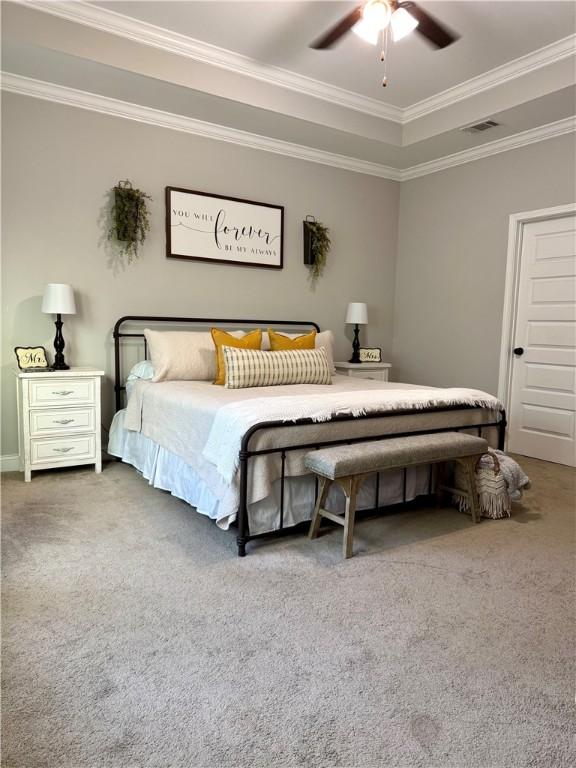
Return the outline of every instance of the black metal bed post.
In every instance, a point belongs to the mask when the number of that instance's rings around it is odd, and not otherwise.
[[[114,346],[115,374],[114,384],[115,400],[115,412],[118,412],[121,408],[121,382],[120,359],[120,337],[119,328],[124,318],[120,318],[115,325],[113,330]]]
[[[500,411],[501,417],[500,421],[498,425],[498,448],[500,451],[504,451],[505,445],[506,429],[507,425],[506,414],[505,408]]]
[[[238,514],[238,523],[237,548],[239,557],[245,557],[246,551],[248,518],[247,501],[247,483],[248,461],[248,454],[246,450],[241,450],[239,455],[240,467],[240,496]]]
[[[249,442],[253,434],[259,429],[259,425],[254,425],[243,435],[239,455],[239,469],[240,473],[239,490],[239,503],[237,519],[238,529],[237,541],[238,557],[245,557],[246,553],[246,544],[250,537],[248,514],[248,461],[251,455],[248,449]]]

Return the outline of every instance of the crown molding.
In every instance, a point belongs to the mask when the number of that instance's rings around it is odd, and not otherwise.
[[[70,4],[56,0],[52,2],[37,0],[17,0],[21,5],[127,39],[250,77],[271,85],[278,86],[343,107],[401,124],[403,119],[403,109],[357,93],[278,67],[262,63],[243,55],[110,10],[79,1]]]
[[[1,75],[1,89],[8,92],[84,109],[151,125],[179,131],[285,156],[395,181],[406,181],[505,152],[576,131],[576,116],[570,117],[440,158],[403,169],[399,169],[368,161],[264,136],[116,99],[3,71]]]
[[[1,75],[1,89],[7,92],[36,98],[169,129],[277,154],[395,181],[400,181],[401,172],[397,169],[380,164],[315,148],[265,136],[156,109],[76,89],[3,71]]]
[[[404,109],[402,122],[405,124],[447,107],[542,68],[576,55],[576,33],[507,63],[497,67],[418,102]]]
[[[542,68],[576,55],[576,33],[495,68],[404,108],[399,107],[281,68],[259,62],[251,58],[110,10],[78,0],[70,4],[59,0],[17,0],[21,5],[143,44],[250,77],[274,86],[278,86],[356,111],[403,125]]]
[[[406,181],[488,157],[504,152],[571,133],[576,132],[576,115],[531,129],[472,148],[431,161],[409,167],[401,171],[401,181]]]

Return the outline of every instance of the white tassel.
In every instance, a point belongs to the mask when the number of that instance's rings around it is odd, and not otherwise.
[[[476,483],[481,515],[488,518],[495,519],[510,517],[511,509],[511,500],[503,473],[494,474],[494,469],[481,467],[476,471]],[[452,500],[461,512],[470,513],[470,503],[467,497],[454,494]],[[464,486],[462,469],[457,465],[455,471],[455,485],[459,488]]]

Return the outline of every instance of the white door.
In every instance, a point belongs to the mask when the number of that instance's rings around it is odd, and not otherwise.
[[[510,403],[508,451],[576,467],[575,415],[576,407],[576,215],[527,223],[522,228],[521,252]]]

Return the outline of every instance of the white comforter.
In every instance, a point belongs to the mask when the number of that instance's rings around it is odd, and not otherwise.
[[[456,411],[432,414],[417,414],[418,410],[429,406],[474,405],[487,409],[484,420],[492,420],[500,405],[496,398],[475,390],[425,388],[413,385],[354,379],[335,375],[332,386],[299,385],[231,390],[204,382],[137,382],[128,403],[125,428],[140,432],[180,457],[207,481],[222,500],[222,514],[234,517],[238,504],[238,454],[242,437],[248,428],[264,421],[278,420],[290,422],[307,416],[316,423],[259,432],[249,447],[261,449],[281,445],[292,445],[334,439],[381,433],[384,425],[375,418],[356,422],[324,423],[337,413],[364,413],[413,409],[415,415],[387,417],[386,431],[395,432],[476,423],[479,416],[471,411]],[[266,497],[280,473],[280,460],[277,454],[251,459],[248,500],[252,502]],[[303,450],[287,453],[286,470],[287,475],[304,475]]]

